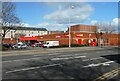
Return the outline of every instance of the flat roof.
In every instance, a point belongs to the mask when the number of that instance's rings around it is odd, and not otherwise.
[[[9,29],[18,30],[30,30],[43,31],[47,31],[47,29],[46,28],[42,28],[30,27],[12,27]],[[4,27],[3,26],[3,28],[4,28]]]

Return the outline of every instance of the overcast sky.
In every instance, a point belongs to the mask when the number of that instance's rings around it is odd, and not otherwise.
[[[26,26],[43,27],[48,29],[49,30],[66,30],[70,22],[71,26],[73,24],[85,24],[92,25],[97,22],[110,22],[115,25],[119,24],[118,23],[118,2],[15,2],[16,6],[16,14],[20,17],[22,21],[25,25]]]

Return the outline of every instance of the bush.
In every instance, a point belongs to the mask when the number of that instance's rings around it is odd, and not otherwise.
[[[86,47],[88,45],[80,44],[71,44],[71,47]],[[59,47],[69,47],[69,45],[68,44],[64,44]]]
[[[59,47],[69,47],[69,45],[68,44],[64,44]]]

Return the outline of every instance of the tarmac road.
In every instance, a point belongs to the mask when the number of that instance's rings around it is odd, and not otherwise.
[[[90,81],[105,81],[109,80],[114,79],[117,81],[119,81],[120,80],[116,78],[119,76],[120,66],[119,68],[120,62],[120,58],[119,49],[106,49],[102,48],[105,50],[96,49],[98,50],[87,50],[83,49],[86,51],[81,50],[78,48],[79,49],[75,49],[75,51],[67,50],[68,51],[64,50],[58,52],[56,51],[48,51],[45,53],[36,53],[25,55],[24,54],[22,55],[6,56],[2,58],[3,62],[3,67],[2,71],[3,75],[2,79],[11,79],[16,81],[19,79],[30,79],[34,81],[33,79],[40,79],[38,80],[46,79],[59,80],[57,79],[64,80],[73,80],[75,79],[79,81],[80,79],[83,81],[83,80]]]

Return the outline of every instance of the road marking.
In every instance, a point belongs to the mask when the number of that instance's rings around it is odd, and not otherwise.
[[[34,51],[29,50],[28,52],[24,51],[20,51],[13,52],[4,53],[6,52],[2,53],[2,55],[3,57],[8,56],[14,56],[19,55],[24,55],[29,54],[30,55],[34,53],[38,54],[41,53],[49,53],[47,51],[43,51],[42,49],[42,51],[38,50],[32,50]],[[17,53],[18,53],[19,52],[19,54],[14,54]],[[24,53],[25,54],[23,54],[23,53]]]
[[[62,53],[54,53],[52,54],[45,54],[48,55],[58,55]],[[43,56],[41,55],[37,54],[39,55],[32,55],[35,56]]]
[[[43,56],[41,55],[32,55],[35,56]]]
[[[46,54],[49,55],[58,55],[62,53],[55,53],[53,54]]]
[[[102,53],[100,52],[95,52],[98,53]]]
[[[89,54],[87,53],[82,53],[85,54]]]
[[[110,77],[108,80],[112,79],[113,78],[119,74],[120,73],[115,73],[117,74],[114,74],[111,76]],[[118,72],[119,72],[119,71],[118,70]]]
[[[65,60],[78,58],[85,58],[87,56],[75,56],[77,57],[72,57],[60,58],[53,58],[50,60]]]
[[[116,69],[106,73],[99,77],[92,81],[102,81],[110,77],[114,76],[120,72],[120,68],[118,68]]]
[[[115,61],[109,61],[107,62],[95,64],[93,63],[86,66],[83,66],[83,68],[94,67],[102,65],[105,66],[109,66],[111,62],[112,63]]]
[[[114,52],[112,51],[106,51],[109,52]]]
[[[36,60],[42,58],[40,57],[36,58],[32,58],[26,59],[15,60],[3,61],[1,62],[10,62],[21,61],[33,60]]]
[[[97,58],[93,58],[82,60],[83,61],[89,61],[101,59],[104,57],[99,57]]]
[[[76,56],[81,54],[74,54],[70,55],[66,54],[67,55],[60,55],[60,57],[71,56]]]
[[[70,56],[74,56],[72,55],[60,55],[60,57]]]
[[[7,73],[12,73],[17,72],[30,70],[42,68],[49,67],[58,66],[60,66],[65,63],[60,63],[62,64],[54,64],[41,66],[35,67],[26,68],[22,69],[15,70],[4,72]]]

